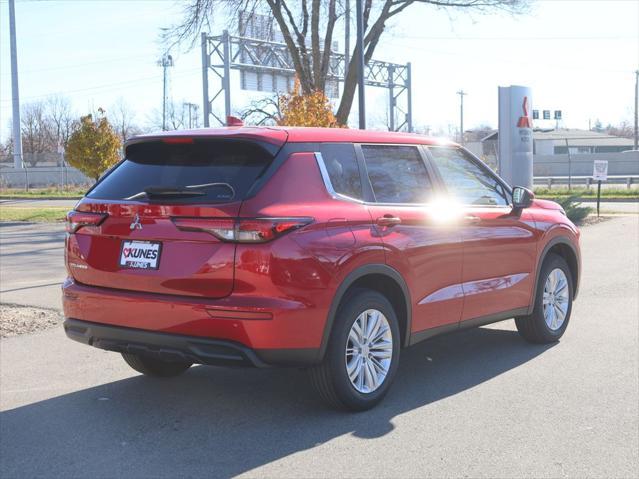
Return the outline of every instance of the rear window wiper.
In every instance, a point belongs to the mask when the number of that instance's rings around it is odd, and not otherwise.
[[[227,199],[233,199],[235,196],[235,190],[229,183],[217,182],[215,183],[211,183],[195,185],[189,185],[182,187],[149,186],[142,191],[126,198],[126,200],[135,200],[144,197],[151,199],[158,198],[176,198],[174,199],[204,196],[207,194],[202,189],[217,186],[221,186],[227,188],[231,191],[231,195]]]
[[[183,188],[159,187],[146,187],[144,190],[124,199],[129,200],[135,200],[144,197],[151,199],[160,198],[185,198],[190,197],[205,196],[206,192],[195,190],[191,190]]]
[[[188,185],[184,188],[191,190],[196,190],[205,188],[218,187],[223,187],[229,189],[231,193],[229,199],[233,199],[236,195],[234,187],[230,184],[225,182],[214,182],[210,183],[201,184],[193,185]]]

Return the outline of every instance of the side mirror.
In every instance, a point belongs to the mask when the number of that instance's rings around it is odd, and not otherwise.
[[[524,187],[519,186],[515,186],[512,191],[513,203],[513,210],[520,210],[531,206],[534,198],[534,193],[530,190]]]

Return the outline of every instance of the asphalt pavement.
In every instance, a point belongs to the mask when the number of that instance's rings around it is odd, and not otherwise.
[[[519,338],[512,321],[427,341],[402,352],[398,377],[386,400],[375,410],[357,414],[333,412],[317,400],[303,371],[292,369],[257,370],[195,366],[180,378],[169,380],[146,379],[129,369],[117,354],[86,347],[66,339],[61,329],[2,340],[0,351],[0,477],[226,477],[240,475],[251,477],[633,477],[639,476],[639,383],[638,372],[639,266],[639,216],[624,216],[584,228],[582,235],[584,266],[581,291],[565,336],[557,345],[529,345]]]
[[[60,285],[67,275],[64,266],[64,225],[59,223],[37,223],[31,224],[9,223],[0,223],[0,302],[40,307],[52,309],[59,309],[61,305]]]

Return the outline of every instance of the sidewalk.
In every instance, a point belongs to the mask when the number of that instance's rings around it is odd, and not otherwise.
[[[75,199],[0,199],[0,207],[17,207],[28,208],[51,207],[65,207],[72,209],[79,200]]]

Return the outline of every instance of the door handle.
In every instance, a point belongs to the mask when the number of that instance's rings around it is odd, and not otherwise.
[[[466,223],[471,223],[473,224],[478,223],[482,220],[481,219],[479,216],[471,215],[465,215],[464,218],[463,218]]]
[[[376,224],[380,226],[388,226],[388,227],[397,225],[401,223],[401,218],[390,215],[385,215],[376,219]]]

